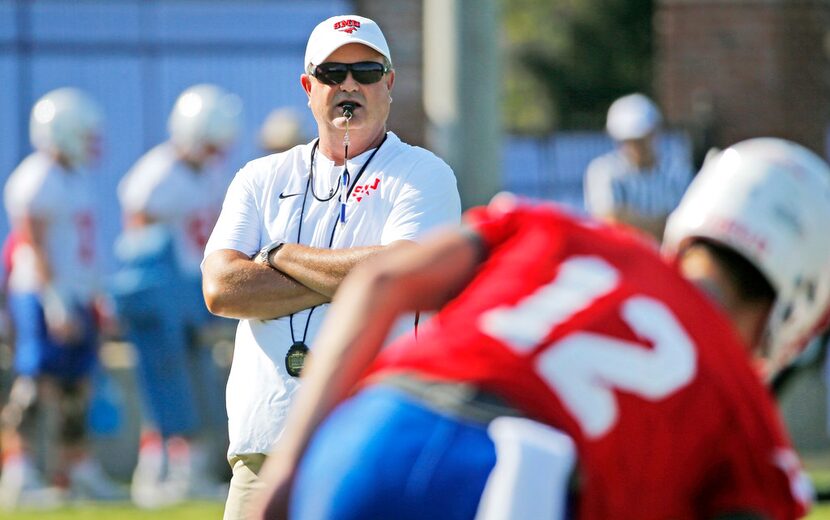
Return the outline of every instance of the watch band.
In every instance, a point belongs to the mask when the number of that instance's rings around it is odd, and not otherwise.
[[[285,244],[285,240],[277,240],[268,244],[262,248],[259,252],[257,256],[259,261],[272,268],[275,268],[270,261],[270,256],[272,252],[279,249]]]

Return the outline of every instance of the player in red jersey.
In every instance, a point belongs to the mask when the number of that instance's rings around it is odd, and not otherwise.
[[[284,517],[290,491],[290,518],[495,518],[479,501],[496,460],[498,436],[488,434],[488,423],[499,416],[519,415],[556,428],[573,441],[577,456],[568,515],[583,519],[797,518],[805,514],[811,491],[780,422],[771,397],[752,365],[756,353],[770,360],[772,371],[787,361],[824,320],[830,301],[830,238],[822,227],[830,220],[830,167],[799,145],[776,139],[755,139],[727,149],[703,168],[667,225],[665,248],[672,261],[663,261],[649,244],[626,231],[576,219],[552,207],[489,207],[468,212],[466,229],[441,235],[423,246],[398,248],[355,271],[341,287],[316,347],[297,406],[267,472],[273,485],[264,517]],[[404,338],[375,357],[394,317],[404,310],[443,308],[415,337]],[[558,518],[562,514],[545,503],[545,488],[526,499],[524,518]],[[538,480],[554,469],[542,467]]]

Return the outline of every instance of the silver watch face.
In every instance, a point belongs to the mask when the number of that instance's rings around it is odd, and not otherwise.
[[[277,241],[278,242],[273,242],[263,247],[260,251],[258,255],[261,262],[270,265],[269,259],[270,253],[279,248],[285,242]]]

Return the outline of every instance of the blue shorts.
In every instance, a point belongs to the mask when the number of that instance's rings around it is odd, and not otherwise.
[[[95,365],[97,352],[97,334],[92,312],[88,309],[80,312],[83,320],[83,338],[77,343],[72,345],[57,342],[48,335],[42,306],[37,294],[29,293],[11,293],[8,300],[10,313],[15,333],[14,369],[18,374],[34,377],[42,375],[52,376],[64,382],[75,382],[88,376]]]
[[[449,520],[474,518],[483,489],[495,462],[495,447],[487,432],[487,425],[469,422],[436,413],[420,404],[399,390],[380,385],[368,388],[339,406],[316,433],[301,463],[291,499],[291,519],[303,520],[389,519],[408,520],[439,518]]]

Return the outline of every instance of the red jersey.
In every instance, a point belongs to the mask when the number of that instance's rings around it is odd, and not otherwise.
[[[803,516],[811,493],[770,396],[751,366],[748,352],[724,315],[703,294],[660,258],[652,246],[629,232],[575,219],[548,206],[501,211],[485,207],[468,212],[467,219],[489,248],[489,256],[467,288],[421,329],[417,340],[407,336],[383,351],[370,371],[372,379],[396,372],[414,372],[425,378],[473,383],[502,397],[529,416],[564,431],[575,440],[578,451],[578,517],[584,519],[705,519],[724,512],[753,511],[781,520]]]

